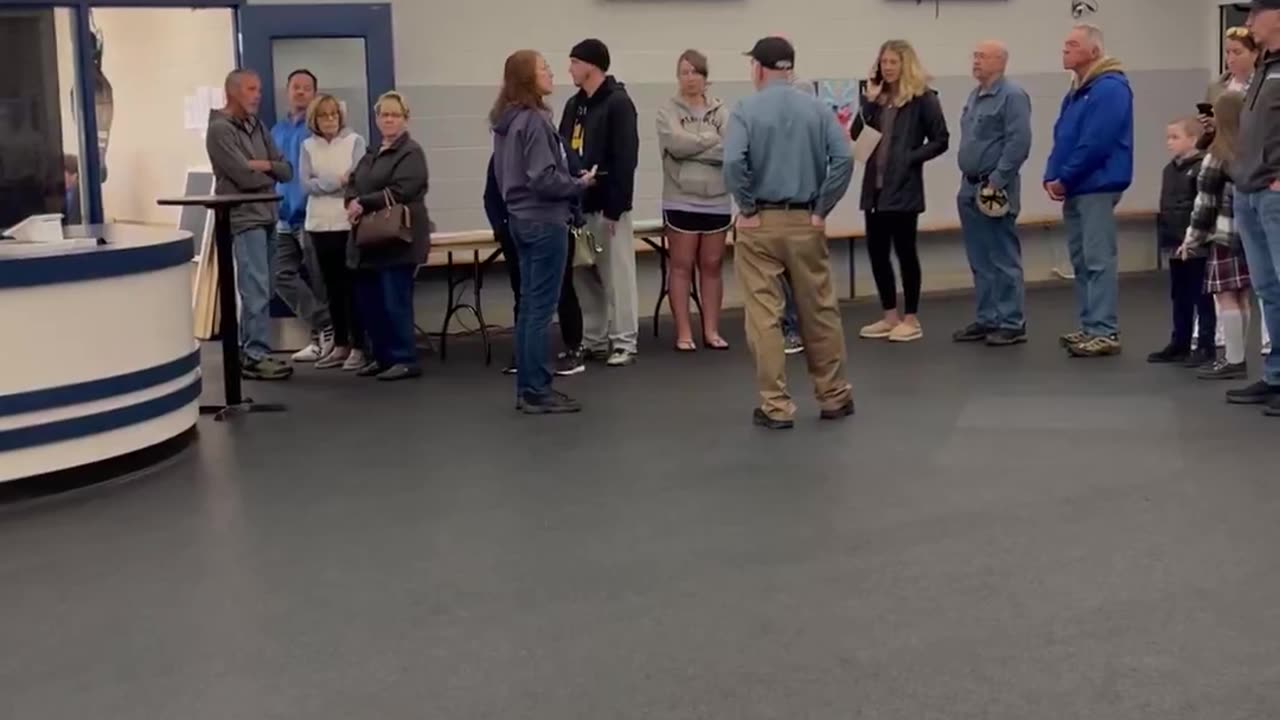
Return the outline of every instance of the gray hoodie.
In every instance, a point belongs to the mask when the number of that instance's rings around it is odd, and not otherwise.
[[[680,97],[674,97],[658,110],[656,122],[664,173],[663,200],[668,209],[703,210],[717,208],[726,213],[730,211],[731,203],[723,180],[723,134],[727,129],[728,113],[723,103],[716,98],[707,98],[707,106],[695,112]]]
[[[548,114],[529,108],[509,107],[494,126],[494,170],[496,179],[510,215],[518,219],[556,223],[567,222],[571,215],[570,204],[583,192],[585,186],[570,174],[562,141]]]
[[[269,130],[254,116],[241,121],[222,110],[213,110],[210,114],[206,138],[206,148],[215,177],[215,195],[275,192],[276,182],[287,182],[292,178],[293,170],[273,141]],[[233,234],[259,227],[273,227],[278,219],[277,202],[244,204],[231,211],[231,227]],[[251,159],[271,162],[271,172],[262,172],[251,169],[248,164]]]
[[[1231,175],[1238,191],[1250,193],[1265,191],[1271,182],[1280,179],[1280,52],[1272,52],[1265,56],[1252,77],[1240,123],[1239,144],[1231,171]]]

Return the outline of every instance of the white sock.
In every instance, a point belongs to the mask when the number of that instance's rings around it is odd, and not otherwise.
[[[1226,344],[1226,361],[1231,364],[1237,364],[1245,362],[1245,316],[1239,308],[1232,308],[1223,310],[1219,315],[1219,326],[1223,328]]]
[[[1260,321],[1262,346],[1265,351],[1270,349],[1271,345],[1271,340],[1261,306],[1259,309],[1259,317]]]

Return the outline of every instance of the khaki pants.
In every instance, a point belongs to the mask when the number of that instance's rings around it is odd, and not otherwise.
[[[805,211],[766,211],[760,212],[761,227],[737,229],[734,250],[735,268],[743,289],[747,340],[755,359],[757,383],[761,397],[761,409],[772,419],[792,419],[796,409],[786,386],[784,339],[780,324],[785,304],[782,275],[786,271],[792,284],[800,332],[805,345],[809,372],[815,385],[815,394],[822,410],[838,410],[851,398],[851,387],[845,378],[846,351],[841,317],[831,279],[828,247],[824,232],[810,224],[810,214]]]

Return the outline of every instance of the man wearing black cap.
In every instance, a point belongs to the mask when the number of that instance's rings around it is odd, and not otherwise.
[[[1241,117],[1237,153],[1230,169],[1236,187],[1234,215],[1248,261],[1252,287],[1262,306],[1271,337],[1280,339],[1280,0],[1255,0],[1243,8],[1250,11],[1248,27],[1264,54],[1250,84]],[[1266,405],[1265,415],[1280,417],[1280,345],[1274,345],[1265,362],[1262,379],[1247,387],[1227,392],[1227,400],[1232,403]]]
[[[754,424],[771,429],[791,429],[796,408],[786,388],[784,342],[780,321],[784,308],[783,273],[790,278],[810,372],[823,419],[834,420],[853,415],[854,405],[844,369],[846,351],[841,319],[831,278],[824,220],[848,189],[853,167],[850,144],[829,108],[816,98],[796,90],[793,81],[795,50],[785,38],[770,37],[760,40],[751,51],[751,74],[757,93],[741,101],[731,115],[725,142],[724,179],[739,209],[735,247],[735,267],[743,287],[747,340],[755,359],[761,404],[753,413]]]
[[[633,365],[637,349],[639,324],[635,252],[631,216],[639,144],[636,109],[623,84],[607,73],[610,63],[609,49],[600,40],[586,39],[571,50],[570,74],[579,90],[567,103],[561,119],[560,132],[580,161],[577,167],[597,170],[595,186],[587,190],[582,201],[587,226],[601,249],[594,266],[576,268],[573,279],[582,311],[584,331],[584,351],[589,358],[606,359],[610,367]]]

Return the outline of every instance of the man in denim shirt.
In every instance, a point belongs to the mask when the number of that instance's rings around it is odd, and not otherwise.
[[[976,321],[952,336],[956,342],[985,342],[989,345],[1004,346],[1025,342],[1024,279],[1016,220],[1020,207],[1020,170],[1028,157],[1031,145],[1031,105],[1028,93],[1005,76],[1009,54],[1003,43],[991,41],[980,44],[973,53],[973,75],[979,84],[970,95],[963,110],[958,161],[962,179],[957,201],[968,258],[972,270],[977,302]]]

